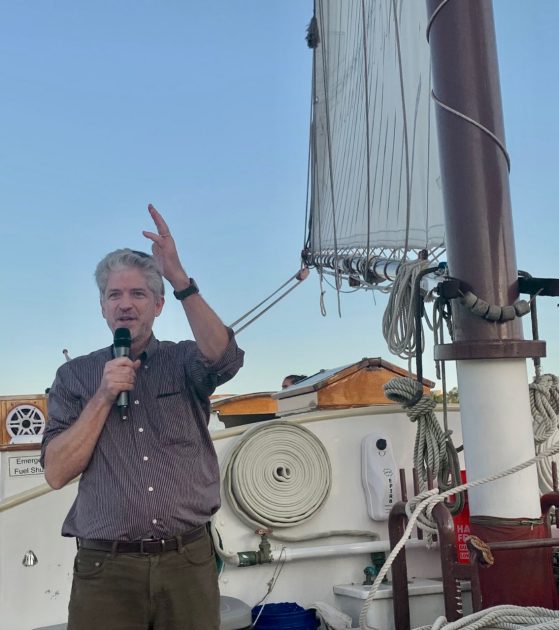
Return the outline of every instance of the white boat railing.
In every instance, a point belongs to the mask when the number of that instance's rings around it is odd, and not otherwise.
[[[47,494],[54,490],[46,483],[41,483],[35,487],[21,492],[11,496],[1,501],[0,502],[0,513]],[[79,480],[79,476],[75,478],[66,485],[73,484]]]

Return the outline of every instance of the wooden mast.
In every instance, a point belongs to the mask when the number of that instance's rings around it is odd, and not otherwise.
[[[518,298],[518,281],[508,177],[508,157],[504,148],[504,130],[492,6],[491,0],[449,0],[427,0],[434,91],[437,101],[437,119],[445,212],[447,253],[450,274],[481,298],[493,305],[512,305]],[[526,357],[545,356],[545,343],[524,341],[520,320],[495,323],[473,315],[455,299],[453,305],[455,336],[454,343],[435,347],[435,359],[456,360],[461,407],[467,475],[470,481],[498,473],[533,457],[534,447],[529,401]],[[520,473],[472,490],[469,497],[473,533],[490,542],[530,537],[545,537],[541,516],[536,470],[534,466]],[[552,577],[550,556],[531,551],[514,551],[514,557],[500,551],[493,568],[481,574],[484,607],[504,603],[556,607],[557,595]],[[469,117],[470,122],[447,108]],[[479,123],[488,133],[471,122]]]

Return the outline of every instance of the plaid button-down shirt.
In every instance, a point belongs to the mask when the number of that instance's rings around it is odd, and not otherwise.
[[[151,339],[139,368],[134,389],[129,394],[129,418],[122,420],[115,405],[111,411],[89,462],[80,479],[77,497],[63,524],[62,535],[92,539],[133,540],[150,537],[167,538],[207,522],[220,505],[218,462],[207,427],[210,410],[209,396],[217,386],[231,379],[242,365],[244,352],[240,350],[231,334],[230,343],[219,361],[210,365],[192,340],[175,343]],[[112,346],[63,364],[58,370],[48,399],[48,420],[42,447],[42,464],[47,446],[52,439],[72,425],[100,384],[105,363],[112,358]]]

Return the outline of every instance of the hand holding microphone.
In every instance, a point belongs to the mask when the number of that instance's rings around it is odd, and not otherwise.
[[[114,340],[114,359],[106,364],[104,371],[102,383],[102,387],[108,399],[115,402],[120,412],[121,417],[124,421],[128,416],[129,396],[128,392],[133,389],[136,376],[136,371],[140,365],[140,361],[138,360],[132,363],[129,358],[131,341],[130,331],[126,328],[120,328],[115,331]]]
[[[125,357],[129,357],[131,342],[131,334],[129,328],[116,328],[114,336],[114,350],[115,358]],[[127,419],[129,400],[128,391],[121,391],[118,396],[116,403],[121,415],[121,419]]]

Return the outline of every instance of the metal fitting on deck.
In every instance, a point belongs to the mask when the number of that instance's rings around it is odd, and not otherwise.
[[[268,529],[259,529],[255,531],[261,538],[259,545],[259,551],[248,551],[238,552],[239,567],[252,566],[259,565],[257,564],[271,563],[273,559],[271,551],[271,547],[268,536],[272,531]]]

